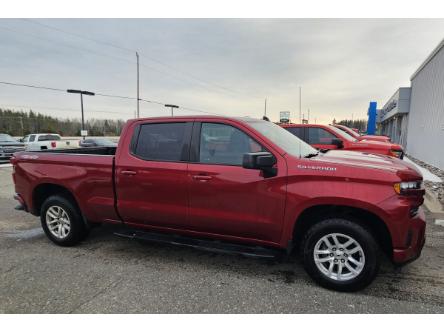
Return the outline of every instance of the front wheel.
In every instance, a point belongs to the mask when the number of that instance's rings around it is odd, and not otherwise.
[[[304,265],[309,275],[317,282],[321,285],[327,288],[340,291],[354,291],[362,289],[372,282],[378,272],[379,266],[379,247],[371,233],[359,224],[355,222],[340,218],[322,220],[310,228],[305,236],[303,245],[304,257]]]

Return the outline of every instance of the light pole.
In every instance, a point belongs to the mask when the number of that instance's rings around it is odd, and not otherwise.
[[[84,118],[83,99],[83,95],[95,96],[95,93],[87,91],[77,90],[72,89],[68,89],[67,92],[69,93],[73,93],[80,94],[81,104],[81,115],[82,119],[81,128],[81,135],[85,140],[85,135],[84,129],[85,131],[84,122]]]
[[[171,116],[174,116],[173,112],[174,108],[179,108],[179,106],[171,104],[166,104],[163,106],[171,108]]]

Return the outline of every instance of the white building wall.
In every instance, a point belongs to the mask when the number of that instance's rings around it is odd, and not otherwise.
[[[441,169],[444,169],[444,48],[442,44],[440,49],[411,79],[411,97],[407,137],[407,153],[425,162]]]

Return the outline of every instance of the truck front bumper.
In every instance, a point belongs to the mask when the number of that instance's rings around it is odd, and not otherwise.
[[[423,247],[425,243],[425,228],[426,226],[424,210],[420,207],[416,216],[405,222],[409,224],[408,239],[406,240],[407,246],[402,248],[393,248],[393,263],[401,265],[406,264],[417,259],[420,255]]]

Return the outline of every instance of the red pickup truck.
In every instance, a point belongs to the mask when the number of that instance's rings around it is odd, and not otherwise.
[[[361,141],[353,137],[335,126],[316,124],[281,124],[281,126],[304,141],[316,148],[322,150],[339,149],[357,151],[368,153],[380,154],[395,157],[402,159],[404,154],[402,146],[398,144],[366,140]]]
[[[277,125],[270,122],[248,118],[203,117],[167,117],[130,120],[126,123],[117,147],[87,148],[59,151],[16,153],[12,159],[16,198],[21,204],[17,207],[40,217],[42,226],[49,239],[58,245],[70,246],[82,241],[94,224],[111,223],[123,226],[123,236],[184,245],[214,251],[239,253],[250,256],[263,257],[288,253],[295,249],[301,249],[306,269],[312,278],[325,287],[345,291],[359,290],[369,284],[377,274],[381,254],[385,253],[394,263],[403,264],[418,257],[424,244],[425,220],[421,206],[424,193],[421,175],[404,161],[379,155],[333,150],[323,154]]]
[[[350,128],[346,126],[337,124],[333,124],[334,127],[338,128],[347,133],[356,139],[360,141],[365,140],[377,141],[384,142],[390,142],[390,137],[381,135],[361,135],[353,129]]]

